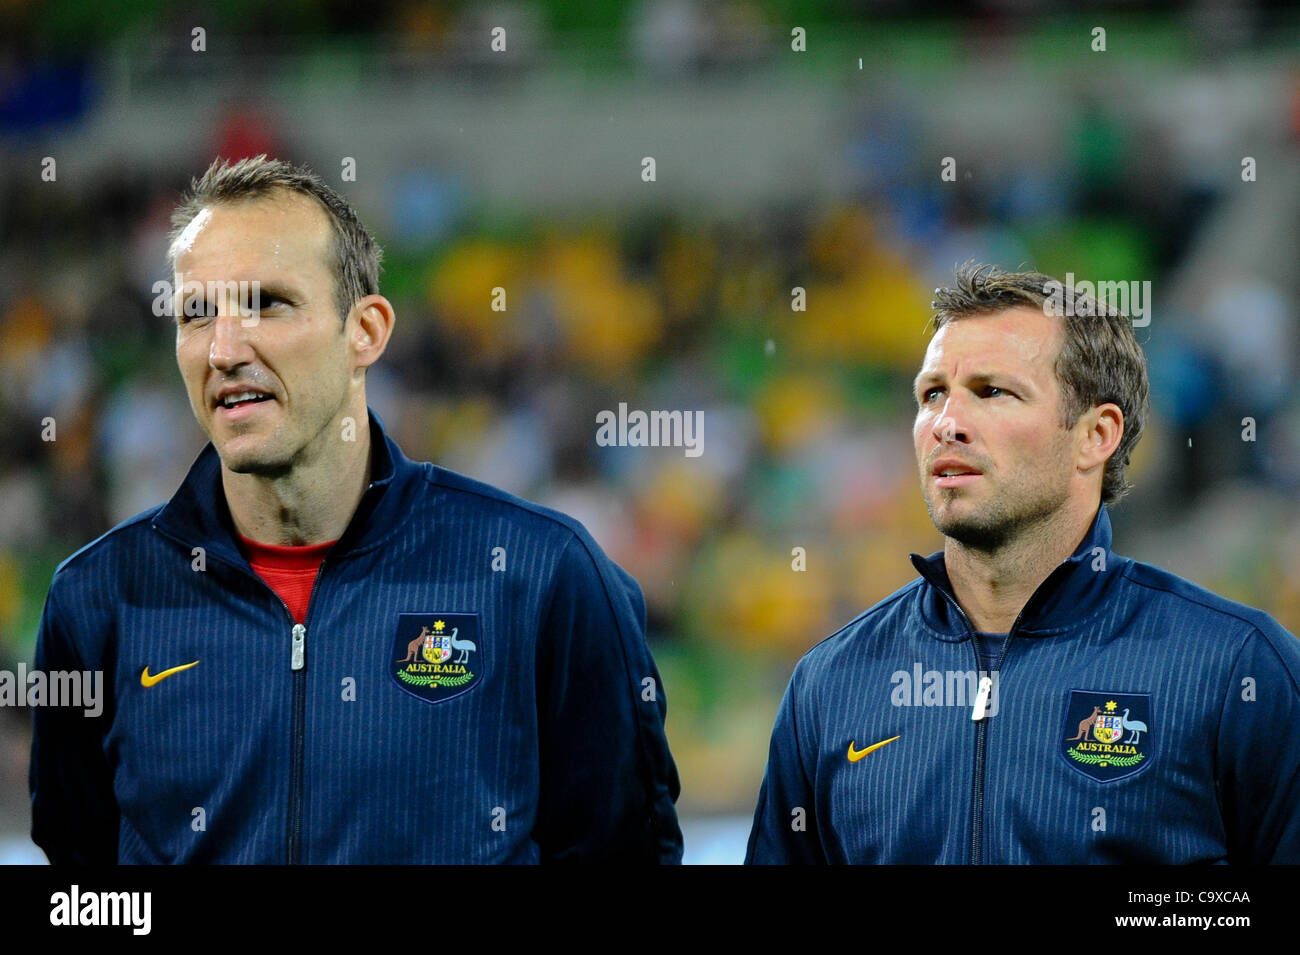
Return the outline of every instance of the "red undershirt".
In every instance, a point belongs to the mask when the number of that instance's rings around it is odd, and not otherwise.
[[[252,568],[284,602],[296,623],[304,623],[312,590],[320,565],[326,554],[336,541],[304,546],[286,546],[263,544],[238,535],[246,556]]]

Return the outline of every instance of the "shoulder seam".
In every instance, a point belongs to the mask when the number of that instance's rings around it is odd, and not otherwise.
[[[1275,659],[1282,670],[1290,679],[1294,689],[1300,696],[1300,681],[1297,676],[1282,658],[1268,633],[1256,626],[1253,633],[1248,635],[1234,662],[1234,669],[1242,653],[1252,637],[1262,638],[1263,642]]]
[[[576,519],[559,513],[544,505],[524,499],[501,489],[493,488],[505,497],[498,497],[473,488],[450,485],[436,481],[436,472],[439,466],[430,464],[425,470],[424,478],[429,485],[434,488],[472,495],[492,502],[542,518],[567,530],[576,537],[580,537],[576,525],[581,524]],[[443,472],[477,483],[485,483],[442,467]]]
[[[1124,578],[1130,581],[1135,585],[1159,592],[1167,593],[1176,598],[1206,609],[1237,620],[1255,630],[1262,632],[1257,624],[1247,616],[1227,608],[1215,606],[1192,595],[1180,593],[1167,587],[1160,586],[1154,583],[1137,579],[1131,572],[1133,568],[1139,566],[1139,562],[1131,560],[1123,573]],[[1226,602],[1231,603],[1239,603],[1228,598],[1215,595]],[[1256,608],[1247,608],[1259,613],[1264,613]],[[1193,586],[1198,586],[1194,582],[1186,581]]]
[[[120,534],[138,525],[152,520],[162,508],[166,506],[164,502],[121,522],[80,547],[57,565],[55,572],[55,576],[80,559],[98,550],[101,546],[105,546]]]
[[[863,611],[836,630],[809,648],[802,656],[800,662],[824,644],[839,636],[852,627],[862,622],[871,615],[884,610],[905,597],[920,585],[925,583],[924,578],[917,577],[890,595]]]

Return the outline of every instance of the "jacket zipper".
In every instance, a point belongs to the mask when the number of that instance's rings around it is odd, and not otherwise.
[[[969,862],[973,865],[982,864],[983,845],[984,781],[987,756],[987,733],[988,723],[985,717],[988,698],[993,679],[999,671],[1021,619],[1045,585],[1060,569],[1059,564],[1038,587],[1021,609],[1009,630],[988,677],[981,679],[971,719],[977,722],[972,793],[972,833]],[[974,637],[974,629],[960,604],[940,586],[940,590],[957,611],[966,625],[976,663],[976,672],[980,672],[980,660]]]
[[[306,695],[306,640],[308,631],[305,623],[310,621],[321,579],[330,554],[326,554],[319,565],[309,598],[307,615],[304,624],[297,623],[284,600],[254,570],[217,557],[219,562],[251,577],[272,593],[282,606],[291,623],[290,640],[290,666],[293,682],[293,697],[291,719],[291,765],[286,854],[287,864],[296,864],[300,849],[302,826],[301,819],[304,784]],[[159,527],[160,532],[188,548],[189,543]]]
[[[297,623],[283,598],[254,571],[252,575],[276,597],[291,622],[290,641],[290,669],[292,674],[291,755],[286,855],[287,865],[297,864],[301,848],[301,821],[304,786],[306,699],[306,640],[308,631],[305,622],[309,621],[328,553],[319,566],[309,598],[307,615],[303,624]]]
[[[986,718],[987,704],[993,677],[999,670],[1015,631],[1025,611],[1033,600],[1033,595],[1017,616],[1003,643],[989,676],[981,678],[975,704],[972,710],[971,720],[976,722],[975,757],[973,773],[971,818],[972,830],[969,863],[973,865],[982,864],[982,830],[988,722]],[[981,663],[975,641],[973,625],[959,603],[941,587],[936,587],[944,596],[957,612],[965,624],[976,664],[976,674],[981,671]]]
[[[293,710],[291,718],[291,761],[287,850],[287,865],[297,864],[301,852],[302,834],[302,813],[304,796],[305,732],[307,693],[306,646],[308,631],[306,623],[310,621],[320,583],[330,554],[326,554],[319,565],[309,597],[307,613],[302,624],[292,622],[290,666],[293,682]],[[291,621],[293,617],[284,601],[280,598]]]
[[[992,681],[998,672],[1019,619],[1018,615],[1002,646],[989,675],[981,678],[979,691],[971,719],[977,722],[972,798],[972,835],[970,865],[982,865],[982,827],[984,811],[984,787],[987,745],[988,722],[985,717],[988,696],[991,691]],[[975,645],[974,632],[971,627],[971,646],[976,659],[976,673],[980,670],[979,652]]]
[[[291,753],[286,856],[286,865],[296,864],[300,853],[303,791],[303,766],[305,759],[305,724],[306,688],[305,653],[306,626],[295,622],[291,631],[291,670],[292,674]]]

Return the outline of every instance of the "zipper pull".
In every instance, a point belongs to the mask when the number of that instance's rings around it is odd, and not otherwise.
[[[981,721],[985,716],[989,697],[992,686],[992,675],[983,675],[980,680],[971,718],[972,721]]]
[[[305,625],[299,623],[294,625],[292,629],[292,641],[291,670],[296,671],[304,669],[305,665],[305,646],[306,630]]]

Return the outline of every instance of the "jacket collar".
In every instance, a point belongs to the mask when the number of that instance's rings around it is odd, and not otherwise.
[[[1039,586],[1021,611],[1013,628],[1016,635],[1049,635],[1069,629],[1099,611],[1104,591],[1111,575],[1106,573],[1119,558],[1111,552],[1112,528],[1106,507],[1100,505],[1089,530],[1072,555],[1056,567]],[[925,622],[942,641],[966,640],[973,628],[955,597],[946,570],[943,552],[939,551],[925,558],[913,553],[909,558],[926,582],[922,584],[921,612]]]
[[[221,482],[221,460],[210,441],[201,451],[175,495],[157,512],[151,523],[155,529],[192,547],[202,545],[209,557],[220,558],[241,566],[246,562],[236,543],[236,533]],[[378,416],[368,408],[371,443],[371,479],[343,535],[331,550],[331,555],[366,550],[378,545],[400,525],[400,517],[418,492],[423,466],[407,458],[385,430]]]

